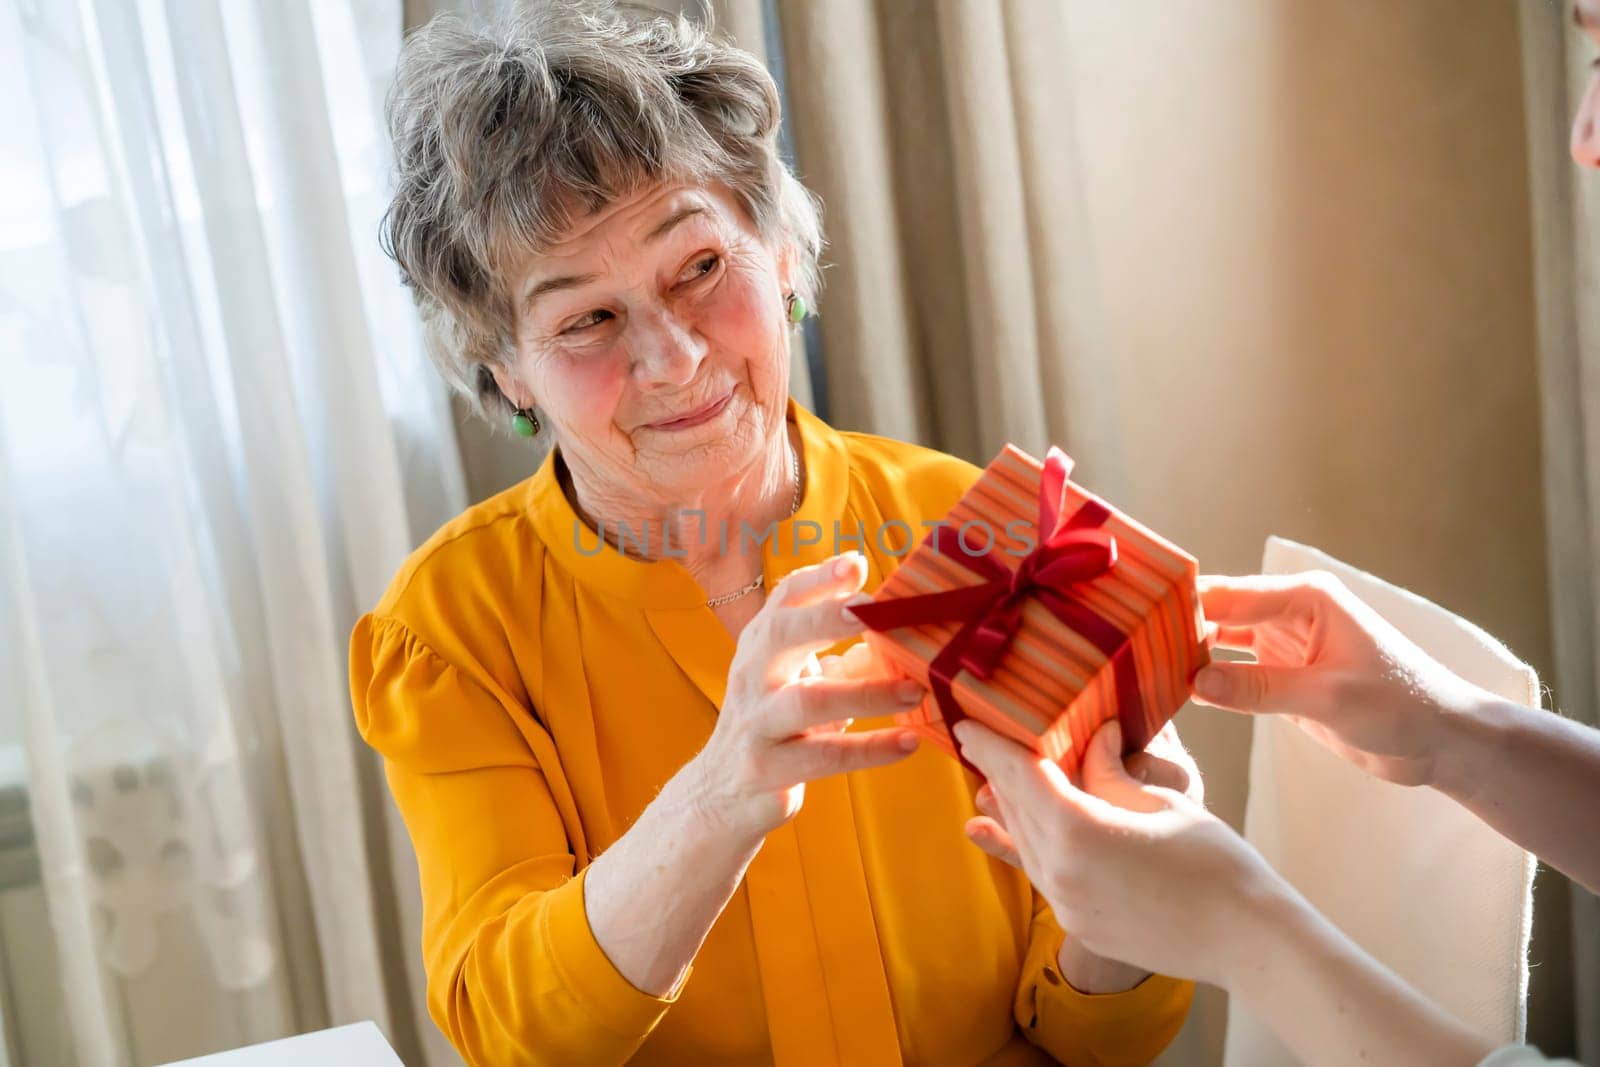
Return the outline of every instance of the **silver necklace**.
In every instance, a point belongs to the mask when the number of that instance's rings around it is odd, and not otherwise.
[[[739,589],[710,598],[705,602],[708,607],[717,607],[731,603],[761,588],[764,583],[764,573],[759,573],[752,581]],[[794,487],[790,517],[798,512],[801,502],[801,487],[799,457],[798,450],[790,447],[791,471]]]

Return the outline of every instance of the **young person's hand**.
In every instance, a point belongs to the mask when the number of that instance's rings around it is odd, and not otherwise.
[[[968,719],[954,727],[964,755],[987,776],[995,814],[981,830],[969,822],[969,832],[978,845],[993,854],[1002,834],[1009,859],[1014,855],[1062,924],[1096,955],[1167,974],[1224,983],[1242,913],[1247,914],[1254,901],[1286,890],[1254,849],[1186,793],[1131,776],[1121,757],[1121,726],[1113,719],[1095,734],[1083,759],[1080,788],[1058,765]],[[1185,754],[1192,782],[1199,780]]]
[[[1128,775],[1147,785],[1163,787],[1184,794],[1197,805],[1204,806],[1204,789],[1200,771],[1183,744],[1173,723],[1168,721],[1143,751],[1127,756],[1122,763]],[[1024,867],[1006,828],[1004,818],[990,785],[986,784],[977,791],[974,802],[982,814],[968,821],[965,830],[968,837],[984,851],[1015,867]],[[1080,768],[1080,778],[1073,783],[1083,787]]]
[[[1081,789],[1055,764],[969,720],[955,726],[964,756],[985,773],[1021,864],[1063,925],[1092,953],[1149,970],[1218,984],[1274,1030],[1301,1062],[1478,1063],[1493,1045],[1411,988],[1344,936],[1270,868],[1255,849],[1187,795],[1131,777],[1122,763],[1120,728],[1114,719],[1094,735],[1083,763]]]
[[[1439,758],[1450,720],[1493,699],[1436,662],[1329,573],[1309,572],[1281,577],[1202,577],[1199,589],[1206,618],[1217,627],[1217,645],[1253,653],[1256,662],[1214,662],[1197,674],[1193,690],[1198,701],[1238,712],[1286,714],[1315,739],[1342,758],[1380,778],[1402,785],[1437,784]]]
[[[1284,713],[1329,750],[1372,775],[1403,785],[1429,785],[1458,801],[1496,830],[1594,892],[1600,887],[1600,731],[1541,709],[1504,700],[1464,680],[1430,657],[1330,574],[1313,572],[1283,577],[1204,577],[1199,585],[1204,610],[1221,646],[1252,652],[1256,662],[1215,662],[1196,675],[1195,699],[1242,713]]]

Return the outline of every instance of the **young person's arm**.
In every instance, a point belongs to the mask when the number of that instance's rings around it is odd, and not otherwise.
[[[1458,677],[1421,650],[1331,575],[1316,572],[1282,577],[1208,578],[1201,582],[1206,618],[1219,627],[1218,644],[1254,653],[1257,662],[1214,663],[1196,676],[1195,696],[1206,703],[1241,712],[1287,714],[1327,748],[1370,773],[1401,785],[1432,785],[1470,809],[1492,827],[1593,892],[1600,892],[1600,732],[1554,714],[1501,700]]]
[[[1153,971],[1211,982],[1229,990],[1305,1062],[1478,1064],[1495,1046],[1414,990],[1339,931],[1266,864],[1254,848],[1183,793],[1132,779],[1121,764],[1119,727],[1114,719],[1098,732],[1084,760],[1081,790],[1055,765],[967,719],[955,727],[964,755],[987,776],[999,814],[970,821],[968,835],[990,854],[1022,865],[1063,926],[1074,930],[1090,951]]]

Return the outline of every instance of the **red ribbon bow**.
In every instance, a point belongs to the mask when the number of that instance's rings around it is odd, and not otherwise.
[[[1071,588],[1106,574],[1117,564],[1117,539],[1102,527],[1110,515],[1105,505],[1091,499],[1069,517],[1062,517],[1063,495],[1072,460],[1053,446],[1046,455],[1038,499],[1038,530],[1048,532],[1013,570],[994,557],[992,533],[982,551],[973,549],[954,526],[940,524],[931,537],[936,552],[953,558],[984,579],[977,584],[945,591],[859,605],[852,610],[871,630],[878,631],[963,618],[968,620],[932,660],[929,667],[930,686],[947,729],[966,716],[951,690],[956,674],[964,668],[980,679],[989,679],[1021,627],[1023,603],[1032,597],[1108,657],[1113,665],[1119,714],[1127,740],[1137,743],[1144,733],[1136,669],[1127,635],[1073,596]]]

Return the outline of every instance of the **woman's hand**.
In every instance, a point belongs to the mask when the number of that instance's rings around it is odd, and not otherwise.
[[[1082,765],[1080,789],[1060,767],[968,719],[955,726],[963,755],[986,775],[1003,835],[1036,888],[1049,902],[1059,922],[1094,954],[1154,972],[1224,983],[1251,904],[1284,891],[1281,882],[1250,845],[1188,795],[1166,786],[1149,784],[1129,775],[1121,759],[1121,726],[1112,719],[1093,737]]]
[[[1204,787],[1199,769],[1183,744],[1173,723],[1168,721],[1143,751],[1134,753],[1122,761],[1128,775],[1147,785],[1159,786],[1184,794],[1197,805],[1204,806]],[[1003,815],[995,799],[992,787],[986,783],[977,792],[973,800],[982,815],[969,820],[964,829],[968,837],[984,851],[1014,867],[1023,867],[1015,845],[1005,827]],[[1080,770],[1080,778],[1073,783],[1083,789]]]
[[[1161,786],[1186,795],[1198,806],[1204,803],[1203,783],[1197,766],[1184,747],[1174,725],[1169,721],[1144,750],[1127,757],[1122,764],[1128,775],[1148,785]],[[1119,992],[1133,987],[1149,975],[1147,970],[1091,952],[1075,934],[1069,931],[1058,956],[1058,967],[1068,982],[1081,992],[1096,993]],[[1023,868],[1022,860],[1004,822],[1004,817],[990,784],[983,785],[974,798],[981,815],[967,821],[965,832],[980,849],[1015,867]],[[1083,788],[1080,769],[1080,777],[1071,781]]]
[[[1600,891],[1600,787],[1600,732],[1557,715],[1502,699],[1463,680],[1423,652],[1331,575],[1314,572],[1286,577],[1202,578],[1201,593],[1206,616],[1218,629],[1218,644],[1254,653],[1257,662],[1213,663],[1196,677],[1195,696],[1204,702],[1236,711],[1285,713],[1332,752],[1374,775],[1402,785],[1431,785],[1467,807],[1492,827],[1592,891]]]
[[[1215,662],[1197,675],[1194,694],[1201,702],[1235,711],[1285,713],[1329,750],[1371,774],[1401,785],[1433,784],[1437,779],[1437,760],[1449,717],[1462,714],[1490,697],[1433,660],[1334,577],[1322,571],[1282,577],[1203,577],[1200,588],[1206,618],[1218,627],[1218,645],[1254,653],[1255,662]]]
[[[632,985],[656,997],[679,990],[690,965],[769,833],[800,810],[805,783],[824,776],[896,762],[917,747],[914,732],[894,728],[844,734],[852,716],[877,716],[914,706],[924,694],[918,682],[884,677],[881,671],[820,671],[815,653],[862,630],[862,624],[842,610],[865,581],[865,560],[857,553],[794,571],[774,588],[767,602],[741,632],[716,727],[704,748],[667,782],[630,828],[587,867],[583,898],[591,930],[605,955]]]
[[[1138,782],[1122,766],[1119,724],[1110,720],[1093,738],[1084,761],[1081,790],[1055,765],[969,720],[955,726],[965,756],[987,775],[1025,869],[1060,921],[1097,954],[1133,962],[1147,969],[1217,984],[1276,1032],[1297,1059],[1304,1062],[1477,1063],[1491,1049],[1488,1042],[1411,988],[1339,932],[1269,867],[1253,847],[1188,797],[1172,789]]]
[[[853,718],[882,716],[915,707],[927,694],[917,681],[840,669],[820,670],[815,653],[863,631],[863,624],[843,609],[865,598],[857,596],[866,577],[865,559],[858,553],[850,553],[792,572],[775,587],[762,609],[741,631],[716,729],[689,767],[697,786],[693,794],[705,820],[732,833],[757,840],[796,815],[802,805],[805,783],[822,777],[894,763],[917,748],[915,732],[898,728],[845,733]]]

